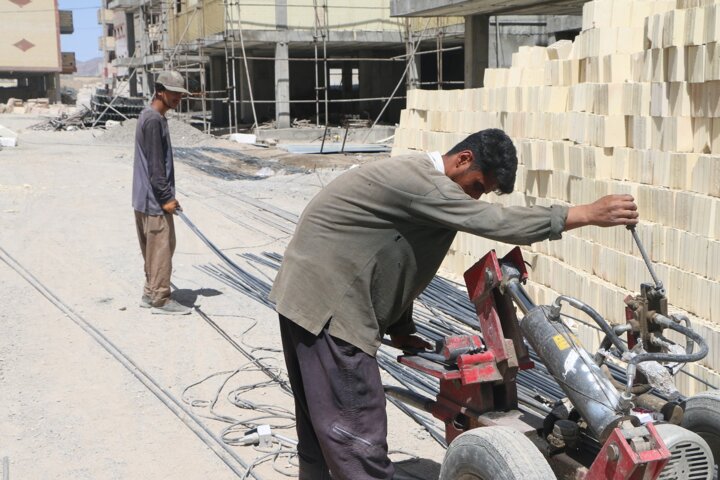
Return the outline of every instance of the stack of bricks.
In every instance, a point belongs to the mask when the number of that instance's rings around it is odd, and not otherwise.
[[[0,113],[29,114],[33,114],[49,116],[57,116],[66,113],[70,114],[75,112],[78,108],[62,104],[50,104],[49,99],[45,98],[28,99],[27,101],[20,99],[11,98],[5,103],[0,105]]]
[[[470,133],[487,128],[502,128],[514,139],[520,164],[514,193],[488,199],[508,205],[582,204],[610,193],[630,193],[636,198],[642,219],[637,229],[667,289],[672,312],[687,313],[698,331],[710,343],[710,354],[702,363],[686,367],[691,374],[720,387],[720,309],[720,0],[595,0],[584,4],[582,33],[573,41],[561,41],[548,47],[520,47],[508,69],[486,69],[483,88],[442,91],[411,90],[395,136],[394,155],[416,150],[445,152]],[[565,233],[561,241],[539,243],[523,250],[532,267],[528,289],[537,303],[551,303],[559,293],[575,296],[591,304],[612,323],[624,322],[624,296],[639,291],[640,283],[651,279],[627,229],[590,227]],[[444,265],[457,276],[493,247],[502,256],[511,246],[460,233]],[[677,377],[678,386],[688,394],[708,388],[691,376],[682,374]],[[578,333],[589,349],[595,349],[600,339],[596,332],[578,323]]]

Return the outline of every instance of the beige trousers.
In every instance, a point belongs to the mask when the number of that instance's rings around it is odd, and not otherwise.
[[[149,297],[153,306],[159,307],[165,304],[170,298],[171,290],[170,286],[172,267],[172,257],[175,251],[176,241],[173,215],[167,214],[159,216],[149,215],[135,211],[136,226],[140,247],[143,255],[146,280],[144,288],[144,295]]]

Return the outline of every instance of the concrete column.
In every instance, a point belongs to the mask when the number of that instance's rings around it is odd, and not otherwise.
[[[353,65],[347,62],[342,65],[342,84],[343,98],[350,98],[353,93],[352,87],[353,80],[352,73],[353,69]]]
[[[125,13],[126,25],[126,29],[128,52],[128,58],[134,58],[136,47],[134,17],[133,13]],[[128,69],[128,75],[132,75],[132,77],[129,84],[129,92],[131,97],[138,97],[138,88],[139,82],[138,75],[139,71],[135,72],[135,69]]]
[[[223,57],[215,55],[210,57],[209,68],[209,90],[219,92],[211,95],[213,97],[227,97],[227,92],[223,90],[227,89],[226,80],[226,73],[225,71],[226,65]],[[228,108],[228,103],[219,101],[209,101],[212,114],[212,120],[213,126],[228,125],[229,121]]]
[[[419,87],[420,75],[420,56],[415,56],[411,62],[407,72],[406,79],[406,86],[408,90]],[[413,55],[413,38],[411,35],[410,42],[406,42],[406,55]]]
[[[275,6],[276,24],[277,30],[287,30],[288,26],[288,17],[287,0],[275,0]]]
[[[489,65],[489,15],[473,15],[465,17],[465,43],[464,47],[465,63],[465,88],[478,88],[483,86],[484,71]]]
[[[276,42],[275,61],[275,114],[277,128],[290,128],[290,90],[289,67],[289,50],[287,42]]]
[[[47,96],[50,102],[59,104],[61,101],[60,73],[53,73],[49,74],[47,78],[49,87],[47,91]]]

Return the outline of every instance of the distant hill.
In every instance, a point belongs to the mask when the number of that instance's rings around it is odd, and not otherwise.
[[[74,76],[87,76],[94,77],[99,76],[99,70],[102,63],[102,57],[98,57],[85,61],[77,61],[77,71]]]

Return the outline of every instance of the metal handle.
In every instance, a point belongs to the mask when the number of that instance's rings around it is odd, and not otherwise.
[[[656,288],[661,295],[665,295],[666,292],[661,280],[658,277],[654,270],[653,266],[649,257],[637,233],[634,225],[628,225],[627,228],[631,233],[636,244],[644,261],[655,284]]]

